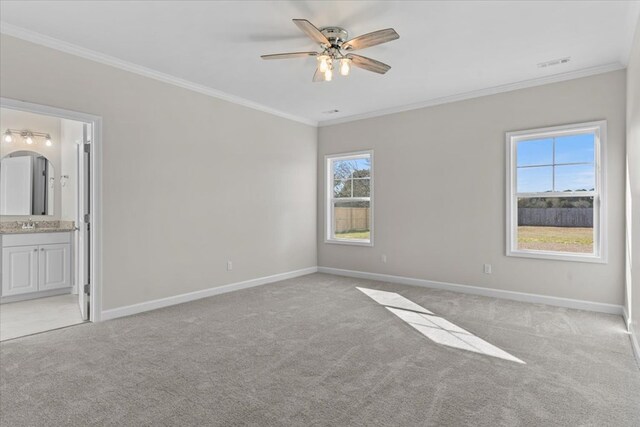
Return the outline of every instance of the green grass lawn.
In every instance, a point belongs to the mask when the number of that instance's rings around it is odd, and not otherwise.
[[[518,248],[535,250],[568,252],[581,253],[593,253],[593,229],[582,227],[553,227],[531,226],[518,226]]]
[[[336,238],[343,239],[351,239],[368,240],[370,237],[370,231],[366,230],[367,231],[350,231],[337,233],[335,234]]]
[[[593,229],[581,227],[550,227],[528,226],[518,226],[518,249],[524,249],[546,251],[553,251],[579,253],[592,253],[593,249]],[[370,237],[370,231],[348,231],[335,234],[337,239],[368,240]]]

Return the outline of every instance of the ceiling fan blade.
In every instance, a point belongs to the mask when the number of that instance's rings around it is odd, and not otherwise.
[[[380,74],[385,74],[391,67],[388,65],[376,60],[362,56],[354,54],[349,54],[345,56],[352,60],[352,65],[360,68]]]
[[[399,37],[398,33],[392,28],[375,31],[349,40],[342,44],[341,48],[345,50],[356,50],[366,48],[384,43],[398,39]]]
[[[321,33],[319,29],[315,27],[312,23],[305,19],[293,19],[293,22],[309,37],[314,41],[320,44],[324,45],[329,46],[330,44],[329,40]]]
[[[316,68],[316,70],[313,76],[312,82],[321,82],[325,81],[324,73],[320,72],[318,68]]]
[[[293,52],[289,53],[271,54],[265,55],[261,55],[261,58],[266,60],[279,59],[288,59],[304,57],[316,56],[319,54],[316,52]]]

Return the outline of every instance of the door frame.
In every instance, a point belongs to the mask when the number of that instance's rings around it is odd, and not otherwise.
[[[90,165],[92,176],[90,188],[90,247],[91,254],[90,259],[90,311],[89,321],[96,322],[101,321],[102,305],[102,117],[85,113],[12,99],[0,97],[0,107],[72,120],[92,124],[91,151],[91,161]],[[81,292],[83,284],[77,283],[79,292]]]

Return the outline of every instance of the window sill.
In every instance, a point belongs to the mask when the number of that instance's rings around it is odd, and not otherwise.
[[[364,240],[352,240],[330,239],[325,239],[325,243],[330,244],[334,244],[352,246],[358,246],[373,247],[373,243],[372,241]]]
[[[585,255],[556,252],[526,251],[519,250],[515,251],[508,251],[506,255],[512,257],[531,258],[535,259],[550,260],[564,261],[577,262],[592,263],[607,264],[607,261],[604,257],[595,255]]]

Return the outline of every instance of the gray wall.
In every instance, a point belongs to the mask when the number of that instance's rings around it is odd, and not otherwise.
[[[103,118],[103,309],[109,309],[316,265],[316,181],[317,131],[314,127],[294,122],[20,40],[2,35],[0,49],[0,94],[5,97],[98,115]],[[234,271],[226,272],[226,260],[234,261]]]
[[[621,71],[318,129],[300,124],[3,35],[0,39],[0,95],[7,97],[103,116],[104,160],[104,273],[103,306],[108,309],[315,265],[317,231],[318,265],[382,273],[616,304],[623,303],[624,224],[625,72]],[[609,264],[590,264],[505,257],[504,253],[504,132],[599,119],[608,119]],[[324,244],[323,154],[369,149],[375,149],[375,246],[371,248]],[[637,132],[637,103],[630,102],[631,132]],[[493,263],[493,275],[482,274],[482,263]],[[638,81],[630,78],[629,90],[637,95]],[[234,260],[234,271],[227,273],[225,263]],[[388,256],[387,264],[380,263],[382,253]]]
[[[625,70],[605,74],[348,123],[320,128],[318,166],[318,254],[320,266],[387,274],[622,305],[624,277],[624,172],[625,132]],[[505,132],[596,120],[608,120],[607,167],[609,263],[597,264],[505,257]],[[324,243],[324,154],[374,149],[375,204],[374,209],[375,247],[358,247]],[[493,264],[493,275],[483,274],[483,263]],[[380,262],[383,254],[387,255],[387,264]]]
[[[627,160],[629,176],[628,190],[627,223],[628,230],[627,239],[627,283],[631,291],[630,299],[628,293],[627,307],[631,306],[632,326],[636,334],[636,339],[640,341],[640,290],[640,20],[637,26],[628,68],[627,81]]]

